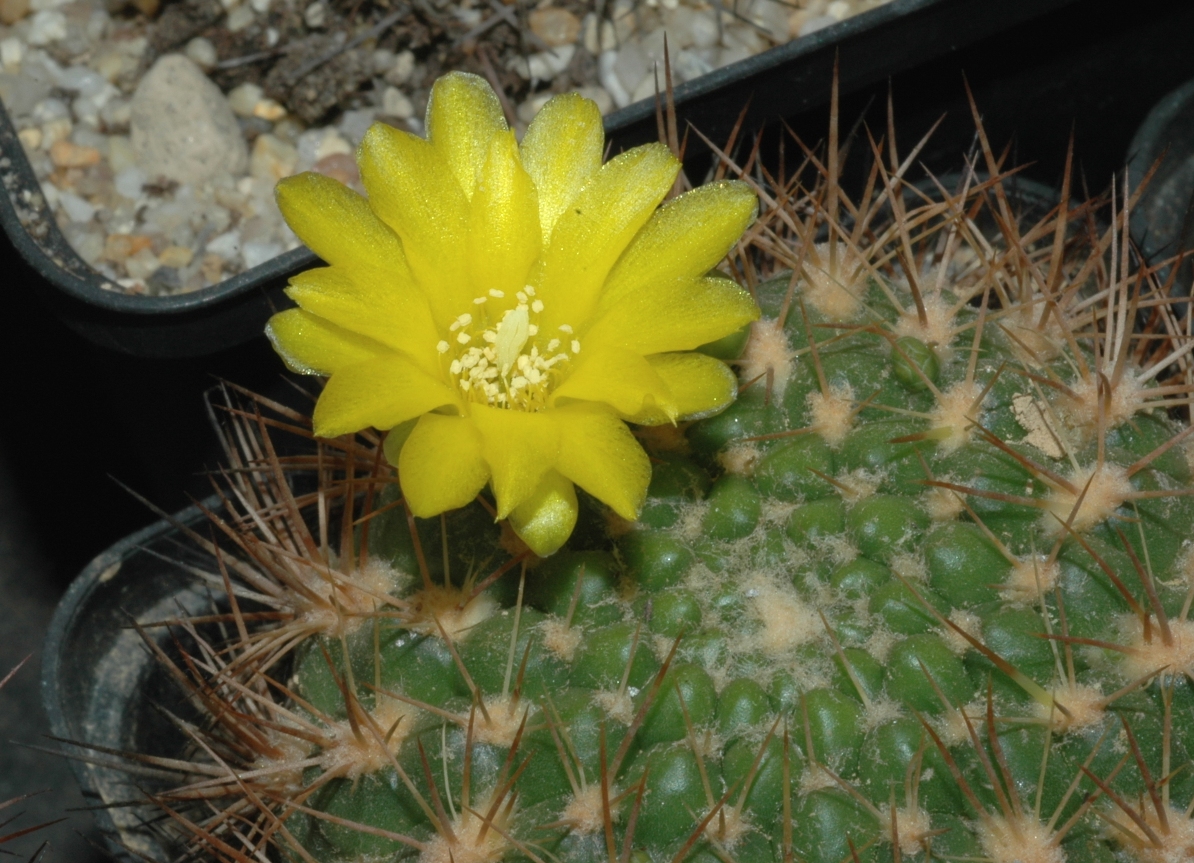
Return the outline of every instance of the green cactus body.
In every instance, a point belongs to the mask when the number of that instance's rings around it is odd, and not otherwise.
[[[763,313],[739,361],[743,391],[726,412],[648,440],[657,467],[641,522],[623,524],[589,501],[571,543],[554,557],[526,566],[480,504],[418,525],[417,543],[391,491],[378,496],[367,551],[398,611],[359,618],[296,649],[294,721],[317,726],[336,743],[299,746],[303,773],[290,776],[299,804],[286,821],[292,858],[344,863],[418,858],[425,863],[509,861],[712,861],[832,863],[897,859],[984,859],[999,863],[1099,863],[1190,859],[1194,729],[1194,624],[1188,622],[1194,518],[1183,446],[1164,448],[1181,429],[1125,386],[1092,409],[1085,374],[1098,362],[1092,349],[1007,308],[999,315],[975,301],[979,287],[928,295],[919,317],[909,289],[867,276],[834,288],[809,277],[788,297],[788,276],[755,287]],[[1121,395],[1138,402],[1116,414],[1110,402]]]

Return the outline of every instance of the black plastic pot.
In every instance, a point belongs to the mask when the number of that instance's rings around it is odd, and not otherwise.
[[[840,58],[842,93],[850,94],[886,80],[889,76],[962,51],[979,40],[989,39],[1059,8],[1092,5],[1068,0],[894,0],[889,4],[677,87],[677,116],[716,141],[724,140],[744,106],[748,106],[747,129],[801,114],[826,103],[835,58]],[[124,295],[81,260],[60,235],[6,113],[0,107],[0,174],[6,194],[0,196],[0,222],[11,243],[36,274],[34,280],[57,315],[72,329],[98,345],[145,357],[186,357],[206,355],[234,347],[258,335],[269,313],[287,303],[281,292],[289,276],[312,265],[314,256],[298,249],[207,289],[183,295],[152,297]],[[648,100],[621,109],[606,120],[607,134],[615,150],[656,138],[654,104]],[[694,135],[693,153],[702,150]]]
[[[1129,149],[1128,168],[1130,187],[1135,191],[1150,170],[1154,172],[1131,214],[1131,234],[1146,259],[1154,265],[1161,265],[1181,253],[1194,250],[1194,81],[1190,81],[1168,94],[1154,106],[1134,136]],[[1194,262],[1187,258],[1180,263],[1173,290],[1188,293],[1194,271]],[[1167,266],[1161,275],[1168,276]]]
[[[121,540],[93,560],[73,582],[52,618],[43,653],[42,694],[52,736],[118,750],[178,756],[185,750],[187,741],[160,709],[187,717],[189,710],[177,685],[151,655],[131,621],[145,624],[203,612],[216,602],[184,568],[187,563],[206,566],[211,562],[181,538],[177,529],[164,520]],[[163,778],[152,771],[133,772],[100,763],[72,760],[72,767],[103,835],[107,851],[121,861],[172,859],[163,831],[156,825],[162,814],[149,806],[123,805],[144,799],[144,790],[163,787]],[[72,754],[113,765],[116,759],[94,750],[66,747]],[[205,519],[197,505],[175,516],[181,524],[197,525]],[[148,632],[168,651],[170,633],[163,627]]]

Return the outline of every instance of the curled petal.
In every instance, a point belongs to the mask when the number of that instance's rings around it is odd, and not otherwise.
[[[481,455],[482,441],[476,426],[466,418],[430,413],[421,417],[402,445],[400,454],[390,452],[387,439],[386,457],[398,467],[402,491],[413,514],[424,519],[466,505],[474,499],[489,479],[489,469]]]
[[[566,207],[576,198],[584,184],[600,169],[603,153],[604,139],[601,114],[595,103],[574,93],[558,95],[549,100],[531,122],[521,145],[522,160],[538,191],[539,215],[543,244],[547,246],[557,220]]]
[[[287,223],[304,244],[325,261],[333,265],[382,264],[399,272],[406,271],[404,252],[398,237],[373,211],[365,198],[334,179],[312,172],[306,172],[280,180],[275,189],[277,204]]]
[[[624,416],[636,415],[649,405],[674,412],[673,398],[666,384],[654,371],[646,358],[636,352],[615,348],[582,353],[576,368],[557,388],[553,394],[553,404],[570,399],[605,403]]]
[[[578,505],[573,483],[553,469],[546,473],[533,493],[509,514],[510,523],[516,533],[534,553],[541,557],[548,556],[558,550],[567,540],[575,527],[578,511]]]
[[[512,132],[501,132],[492,137],[481,181],[473,196],[469,222],[470,270],[477,295],[488,289],[498,289],[511,298],[527,284],[528,273],[540,250],[539,213],[536,192],[531,179],[521,165],[516,141]]]
[[[590,179],[558,219],[542,258],[543,269],[537,285],[547,305],[543,323],[550,331],[560,324],[579,326],[589,318],[608,275],[615,262],[670,189],[681,164],[662,144],[650,144],[627,151],[604,165]]]
[[[557,408],[554,412],[560,431],[560,449],[557,467],[560,473],[609,506],[621,517],[631,520],[636,519],[650,481],[651,469],[648,457],[625,423],[609,409],[599,405],[576,403]]]
[[[342,368],[370,360],[386,352],[383,346],[372,340],[345,329],[300,309],[290,309],[273,315],[267,323],[265,332],[275,349],[289,368],[296,373],[329,375]]]
[[[562,439],[552,410],[534,413],[473,405],[469,415],[480,431],[483,441],[482,452],[491,472],[491,484],[496,500],[498,519],[504,518],[533,494],[547,472],[556,465]]]
[[[434,347],[439,338],[426,298],[409,283],[402,280],[402,271],[339,266],[305,271],[293,277],[285,293],[302,308],[346,330],[357,333],[405,354],[430,374],[438,374],[440,362]]]
[[[759,317],[759,309],[750,294],[725,277],[716,275],[677,281],[624,295],[620,301],[604,310],[581,339],[587,350],[603,350],[608,347],[619,347],[646,355],[673,351],[690,350],[734,332]]]
[[[446,321],[454,318],[473,299],[468,280],[467,256],[461,254],[467,243],[468,202],[455,175],[441,152],[424,139],[377,122],[366,133],[357,155],[362,181],[368,192],[371,209],[400,237],[411,272],[430,303],[436,320]]]
[[[314,432],[321,437],[334,437],[368,428],[389,429],[400,423],[456,401],[455,393],[443,382],[425,373],[409,360],[397,354],[387,353],[375,358],[340,368],[332,375],[319,398],[313,416]]]
[[[451,72],[438,79],[433,86],[427,109],[427,128],[429,138],[451,169],[466,197],[472,198],[485,163],[493,136],[508,129],[499,100],[485,79],[469,73]]]
[[[598,314],[632,295],[652,290],[654,286],[703,276],[720,262],[756,216],[758,204],[756,195],[744,182],[726,180],[699,187],[667,202],[657,210],[630,244],[610,274],[598,308]]]
[[[727,407],[737,394],[737,375],[723,362],[703,354],[686,352],[655,355],[647,358],[652,368],[667,385],[674,401],[676,413],[672,414],[658,408],[650,408],[631,418],[632,422],[647,425],[657,425],[676,421],[697,419],[714,414]]]

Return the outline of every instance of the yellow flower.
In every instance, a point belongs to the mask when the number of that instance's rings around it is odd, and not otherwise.
[[[299,306],[272,317],[266,331],[290,369],[329,377],[313,416],[315,434],[329,438],[367,428],[393,429],[384,446],[412,512],[424,518],[467,504],[489,483],[498,512],[537,554],[550,554],[568,539],[577,516],[574,482],[627,519],[635,519],[650,478],[650,462],[624,422],[659,424],[717,412],[736,395],[736,377],[725,364],[691,350],[735,331],[759,315],[750,296],[726,277],[711,272],[754,218],[757,200],[746,185],[735,182],[714,182],[661,205],[680,167],[663,145],[643,145],[602,164],[603,124],[595,104],[576,95],[557,96],[540,111],[519,146],[489,85],[476,76],[453,73],[436,82],[427,114],[428,141],[379,123],[369,130],[357,154],[367,200],[332,179],[308,172],[280,182],[278,204],[294,232],[329,265],[293,277],[287,293]]]

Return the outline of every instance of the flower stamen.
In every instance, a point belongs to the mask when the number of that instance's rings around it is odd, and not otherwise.
[[[550,338],[542,352],[536,339],[541,327],[531,319],[543,311],[545,303],[535,298],[534,288],[529,285],[514,295],[519,302],[514,308],[505,310],[496,324],[487,326],[490,318],[484,311],[476,321],[472,314],[465,313],[454,319],[448,330],[455,333],[458,345],[466,348],[450,360],[448,369],[462,392],[472,401],[497,407],[536,411],[544,408],[560,364],[569,362],[581,349],[580,340],[573,337],[565,348],[560,338]],[[503,292],[493,289],[472,301],[476,307],[484,306],[489,298],[502,299]],[[441,356],[453,347],[442,339],[436,347]],[[574,328],[564,323],[558,329],[571,336]],[[483,346],[473,345],[474,337],[479,335]],[[474,324],[482,328],[479,333],[473,328]]]

